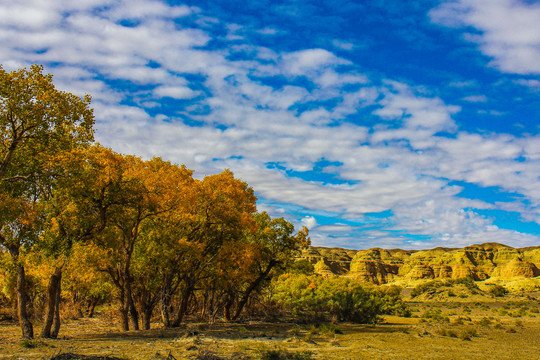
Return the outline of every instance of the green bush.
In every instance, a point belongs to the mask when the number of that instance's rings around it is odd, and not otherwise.
[[[430,319],[441,322],[446,322],[448,323],[450,321],[448,317],[443,315],[441,309],[428,309],[422,314],[422,318],[426,319]]]
[[[274,283],[274,292],[273,299],[293,315],[311,322],[332,320],[374,324],[379,321],[378,315],[398,311],[405,312],[406,305],[401,301],[396,289],[384,290],[376,289],[364,286],[359,282],[349,278],[333,277],[328,278],[316,275],[309,276],[302,274],[283,274]]]
[[[439,280],[432,280],[419,285],[414,288],[411,293],[411,297],[413,298],[422,294],[433,294],[437,292],[440,288],[445,287],[451,287],[459,284],[463,285],[470,290],[474,295],[479,289],[474,280],[470,277],[466,277],[464,278],[455,279]],[[456,296],[456,294],[451,290],[449,290],[448,296]]]
[[[382,314],[390,315],[394,315],[404,317],[411,317],[412,313],[410,309],[401,297],[402,288],[394,285],[390,286],[378,287],[373,290],[376,296],[377,296],[381,299],[383,303],[381,308]]]
[[[508,291],[504,286],[498,285],[496,285],[490,288],[489,293],[496,297],[501,297],[507,294],[508,292]]]
[[[329,324],[324,324],[320,326],[320,332],[325,335],[332,335],[339,334],[343,334],[343,333],[340,328],[336,325],[331,323],[327,323]]]

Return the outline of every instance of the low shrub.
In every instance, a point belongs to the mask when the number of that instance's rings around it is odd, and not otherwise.
[[[504,286],[500,285],[494,285],[489,291],[489,293],[496,297],[501,297],[509,293],[508,292],[508,291]]]
[[[460,339],[466,341],[470,341],[472,338],[477,336],[477,332],[475,328],[470,327],[465,329],[460,332],[459,337]]]
[[[458,336],[457,332],[456,331],[452,329],[440,328],[437,332],[439,335],[448,337],[457,338]]]
[[[488,318],[487,317],[483,317],[482,319],[478,321],[478,324],[482,326],[487,326],[491,325],[492,321]]]
[[[422,314],[422,318],[426,319],[430,319],[441,322],[447,322],[448,324],[449,320],[448,316],[444,316],[441,309],[428,309]]]
[[[320,330],[321,334],[328,335],[343,334],[343,333],[340,328],[337,325],[330,323],[326,324],[324,324],[320,326]]]
[[[261,352],[260,360],[308,360],[312,359],[312,352],[307,351],[301,352],[290,352],[286,350],[279,350],[265,350]]]
[[[471,318],[470,317],[466,317],[458,316],[458,317],[454,319],[453,323],[457,325],[463,325],[465,322],[466,321],[470,322],[471,320]]]
[[[439,280],[434,280],[426,282],[417,286],[412,290],[411,295],[412,298],[416,297],[423,294],[434,294],[440,289],[444,287],[452,287],[456,285],[463,285],[470,290],[472,294],[476,294],[480,290],[473,279],[470,277],[466,277],[464,278],[455,279]],[[451,290],[448,291],[448,296],[456,297],[456,293]],[[465,294],[460,294],[459,297],[466,296]]]

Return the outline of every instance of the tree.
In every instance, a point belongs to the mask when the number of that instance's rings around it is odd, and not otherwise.
[[[146,251],[156,237],[150,234],[155,231],[146,225],[153,220],[179,210],[187,201],[184,194],[190,192],[194,180],[191,178],[192,171],[157,158],[147,161],[134,156],[123,155],[107,150],[102,156],[97,155],[95,161],[87,162],[88,174],[94,175],[83,178],[86,180],[78,187],[83,187],[87,193],[85,197],[92,200],[88,205],[99,213],[105,225],[100,234],[91,241],[103,250],[104,256],[100,270],[107,272],[118,291],[122,324],[123,330],[129,330],[129,321],[135,330],[139,330],[139,313],[135,301],[134,286],[137,285],[140,296],[139,303],[144,302],[145,326],[149,325],[149,316],[155,304],[154,299],[140,300],[148,295],[150,291],[144,275],[154,276],[154,273],[148,273],[148,267],[162,260],[153,257],[153,251]]]
[[[18,312],[23,338],[33,338],[33,327],[26,311],[27,298],[25,269],[19,258],[20,252],[32,246],[43,226],[42,202],[45,189],[54,182],[54,176],[47,171],[47,165],[52,157],[63,151],[67,151],[93,141],[93,111],[89,108],[90,96],[81,97],[57,90],[53,85],[52,76],[43,74],[43,67],[34,65],[27,69],[7,72],[0,66],[0,237],[0,245],[6,248],[10,253],[17,275]]]
[[[233,320],[238,318],[249,299],[253,291],[257,290],[261,285],[268,278],[271,271],[276,267],[280,267],[284,268],[300,251],[310,245],[309,231],[305,226],[293,236],[294,230],[294,225],[282,218],[277,218],[273,219],[265,212],[255,214],[255,219],[258,229],[254,232],[246,232],[247,240],[251,246],[258,254],[254,259],[252,266],[249,273],[254,275],[241,294],[236,311],[232,318]]]
[[[48,288],[47,312],[41,333],[41,337],[48,338],[57,338],[60,328],[60,320],[59,307],[63,269],[70,259],[73,246],[80,242],[87,242],[104,230],[107,224],[109,210],[116,202],[114,182],[112,173],[104,174],[100,173],[106,166],[115,160],[115,153],[108,149],[98,145],[75,148],[70,152],[64,152],[59,154],[50,161],[49,172],[55,175],[55,182],[47,191],[45,210],[46,220],[38,243],[40,250],[48,255],[55,267],[50,279]]]
[[[256,210],[256,198],[253,190],[247,183],[235,178],[230,170],[226,169],[219,174],[207,176],[201,181],[197,183],[197,193],[196,201],[191,211],[193,215],[191,223],[184,227],[185,241],[189,245],[189,249],[186,253],[184,265],[178,271],[180,297],[175,319],[171,325],[176,327],[180,325],[184,316],[193,297],[194,290],[204,278],[211,276],[211,268],[215,263],[222,248],[241,239],[245,230],[254,227],[253,215]]]

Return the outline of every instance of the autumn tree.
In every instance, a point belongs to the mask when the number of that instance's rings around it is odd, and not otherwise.
[[[37,238],[43,224],[43,202],[44,190],[54,182],[54,178],[47,170],[47,165],[53,156],[90,142],[93,138],[93,111],[89,108],[90,96],[81,97],[57,90],[53,84],[51,75],[44,75],[42,66],[34,65],[27,69],[8,72],[0,68],[0,245],[8,250],[17,273],[17,288],[18,312],[23,338],[33,338],[33,327],[26,310],[27,301],[25,269],[19,258],[20,252],[31,247]]]
[[[60,319],[59,308],[62,278],[62,271],[69,262],[73,246],[79,243],[88,242],[99,234],[106,228],[111,208],[119,201],[116,192],[119,180],[118,173],[111,171],[122,157],[111,150],[98,145],[75,148],[70,152],[63,152],[52,158],[49,169],[55,176],[54,186],[49,189],[45,209],[46,220],[38,244],[40,250],[49,256],[51,264],[54,264],[54,270],[50,278],[48,289],[47,311],[40,337],[51,338],[57,338],[60,327]]]
[[[133,271],[139,269],[139,274],[145,274],[150,271],[149,266],[162,260],[154,258],[152,252],[146,252],[145,247],[150,246],[152,240],[148,234],[152,229],[145,225],[153,219],[179,209],[184,203],[184,194],[189,191],[192,183],[191,171],[182,166],[178,166],[157,158],[145,162],[138,157],[119,154],[109,151],[107,157],[98,164],[93,164],[95,176],[88,178],[85,188],[89,190],[95,204],[100,202],[110,204],[103,208],[100,215],[107,226],[91,241],[104,251],[103,259],[98,265],[100,269],[107,272],[118,291],[122,329],[129,330],[130,319],[133,329],[139,329],[140,315],[135,302],[134,286],[141,282]],[[147,313],[151,314],[155,301],[149,301]],[[147,283],[138,287],[142,294],[152,290],[144,289]]]
[[[184,243],[189,246],[186,256],[187,261],[182,268],[178,269],[179,287],[179,303],[176,310],[176,316],[171,325],[176,326],[180,325],[193,298],[195,289],[205,277],[209,276],[209,272],[216,260],[222,248],[234,243],[243,236],[245,229],[253,227],[253,214],[256,210],[256,197],[252,188],[247,183],[235,178],[233,173],[229,170],[225,170],[219,174],[207,176],[197,183],[197,195],[193,210],[192,224],[187,224],[184,231]]]
[[[255,253],[247,273],[253,275],[245,283],[244,288],[239,291],[236,310],[232,318],[233,320],[239,317],[253,292],[259,289],[264,282],[270,279],[269,275],[274,268],[279,267],[283,268],[297,256],[301,249],[307,248],[310,244],[310,239],[308,235],[308,230],[305,226],[295,234],[294,231],[294,225],[283,218],[272,218],[265,212],[255,214],[255,219],[257,226],[256,231],[245,231],[246,240],[250,246],[251,251]]]
[[[166,162],[158,158],[143,163],[140,175],[145,190],[144,197],[124,208],[126,212],[120,217],[115,217],[115,226],[121,230],[120,235],[123,243],[124,259],[127,260],[128,251],[132,251],[129,269],[124,262],[125,275],[116,274],[117,277],[124,277],[126,295],[133,298],[134,304],[129,305],[133,326],[137,328],[135,323],[138,316],[133,305],[138,305],[137,307],[142,316],[143,329],[150,329],[150,320],[155,307],[159,301],[163,287],[168,280],[167,276],[169,267],[174,267],[174,261],[183,253],[176,254],[172,252],[179,249],[170,241],[177,241],[178,232],[173,229],[184,226],[188,222],[190,217],[189,210],[193,203],[195,194],[194,190],[195,182],[192,177],[192,171],[180,166]]]

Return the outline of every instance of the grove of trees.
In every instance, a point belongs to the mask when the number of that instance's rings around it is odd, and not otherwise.
[[[380,296],[349,281],[323,279],[309,273],[310,264],[293,263],[299,251],[310,244],[307,227],[296,232],[291,223],[282,218],[272,218],[265,212],[257,212],[254,190],[228,170],[199,179],[193,178],[193,171],[156,157],[148,160],[115,152],[94,142],[93,135],[94,118],[89,96],[81,97],[55,89],[50,75],[45,75],[41,66],[36,65],[8,73],[0,66],[0,278],[0,316],[8,317],[14,313],[20,324],[23,338],[34,338],[34,323],[41,324],[40,337],[55,338],[59,335],[62,318],[68,316],[93,316],[96,306],[105,305],[116,307],[120,325],[123,330],[149,329],[153,320],[160,318],[164,327],[178,327],[188,314],[204,320],[237,320],[243,313],[267,308],[263,301],[277,304],[291,313],[325,312],[343,320],[372,322],[385,306]],[[284,270],[292,263],[291,274],[284,274]]]

